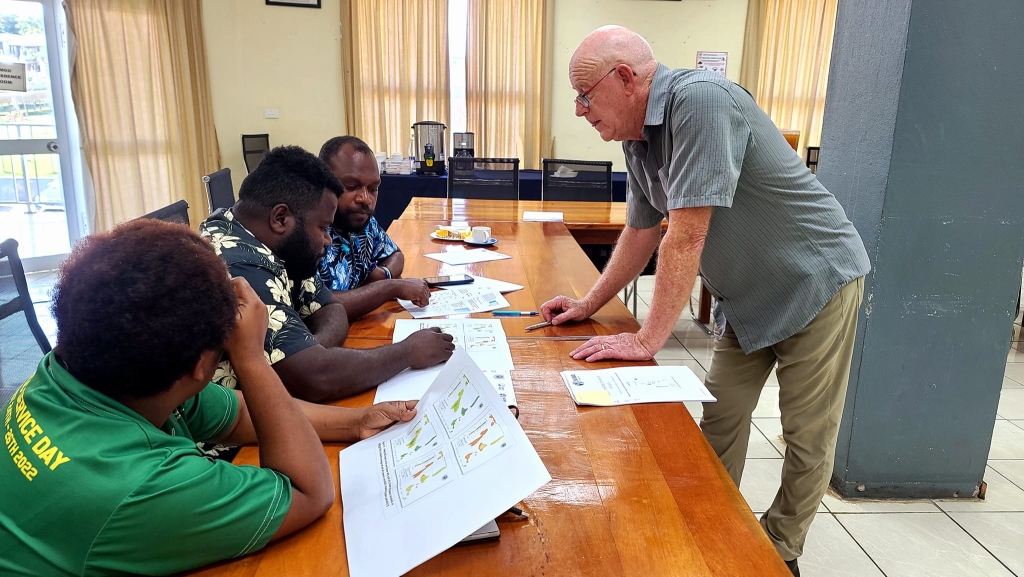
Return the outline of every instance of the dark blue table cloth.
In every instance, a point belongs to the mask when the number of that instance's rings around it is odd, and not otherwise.
[[[439,176],[399,175],[381,174],[382,182],[380,187],[375,217],[382,228],[387,229],[393,220],[397,220],[407,207],[413,197],[447,198],[447,175]],[[521,170],[519,174],[520,200],[541,200],[541,170]],[[626,201],[626,172],[612,172],[613,201],[622,202]]]

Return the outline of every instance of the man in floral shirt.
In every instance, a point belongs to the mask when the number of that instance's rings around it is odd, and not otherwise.
[[[232,208],[217,211],[201,224],[199,233],[212,243],[217,254],[225,261],[232,276],[244,277],[267,307],[270,319],[264,346],[266,356],[292,395],[303,400],[323,402],[354,395],[377,385],[406,368],[426,368],[448,359],[454,349],[450,336],[431,330],[420,331],[401,343],[370,349],[349,349],[341,347],[348,333],[348,314],[316,274],[318,264],[331,240],[326,232],[333,221],[342,187],[322,162],[300,147],[289,146],[272,149],[241,184],[238,201]],[[231,388],[236,380],[229,362],[223,361],[213,381]]]
[[[328,140],[321,149],[320,158],[343,186],[334,220],[329,232],[332,242],[320,263],[319,274],[321,279],[335,294],[336,300],[345,306],[351,322],[385,303],[398,298],[412,301],[420,307],[429,303],[429,289],[423,279],[402,279],[404,255],[373,217],[381,181],[378,166],[372,150],[359,138],[352,136],[340,136]]]

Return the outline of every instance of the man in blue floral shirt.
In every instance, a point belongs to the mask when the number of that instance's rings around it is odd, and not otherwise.
[[[353,136],[339,136],[331,139],[324,144],[320,152],[320,159],[326,163],[343,187],[334,220],[329,233],[332,242],[320,263],[319,275],[324,284],[334,292],[335,300],[344,305],[351,322],[389,301],[398,298],[412,301],[420,307],[429,302],[429,289],[423,279],[402,279],[404,256],[373,216],[381,180],[377,163],[372,150],[361,140]]]

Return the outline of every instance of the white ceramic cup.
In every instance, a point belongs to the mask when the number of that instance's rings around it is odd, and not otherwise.
[[[484,243],[489,241],[491,237],[491,228],[483,226],[477,226],[472,228],[472,238],[473,242],[480,243]]]

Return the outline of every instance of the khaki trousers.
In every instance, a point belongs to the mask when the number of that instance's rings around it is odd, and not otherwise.
[[[786,449],[782,474],[782,484],[770,508],[762,515],[760,522],[784,561],[801,556],[807,532],[831,478],[838,430],[845,400],[864,281],[862,276],[843,287],[805,328],[778,344],[747,354],[743,352],[731,327],[726,326],[724,337],[716,342],[706,386],[719,401],[705,404],[700,428],[738,487],[744,467],[753,410],[773,366],[778,362],[779,406]]]

